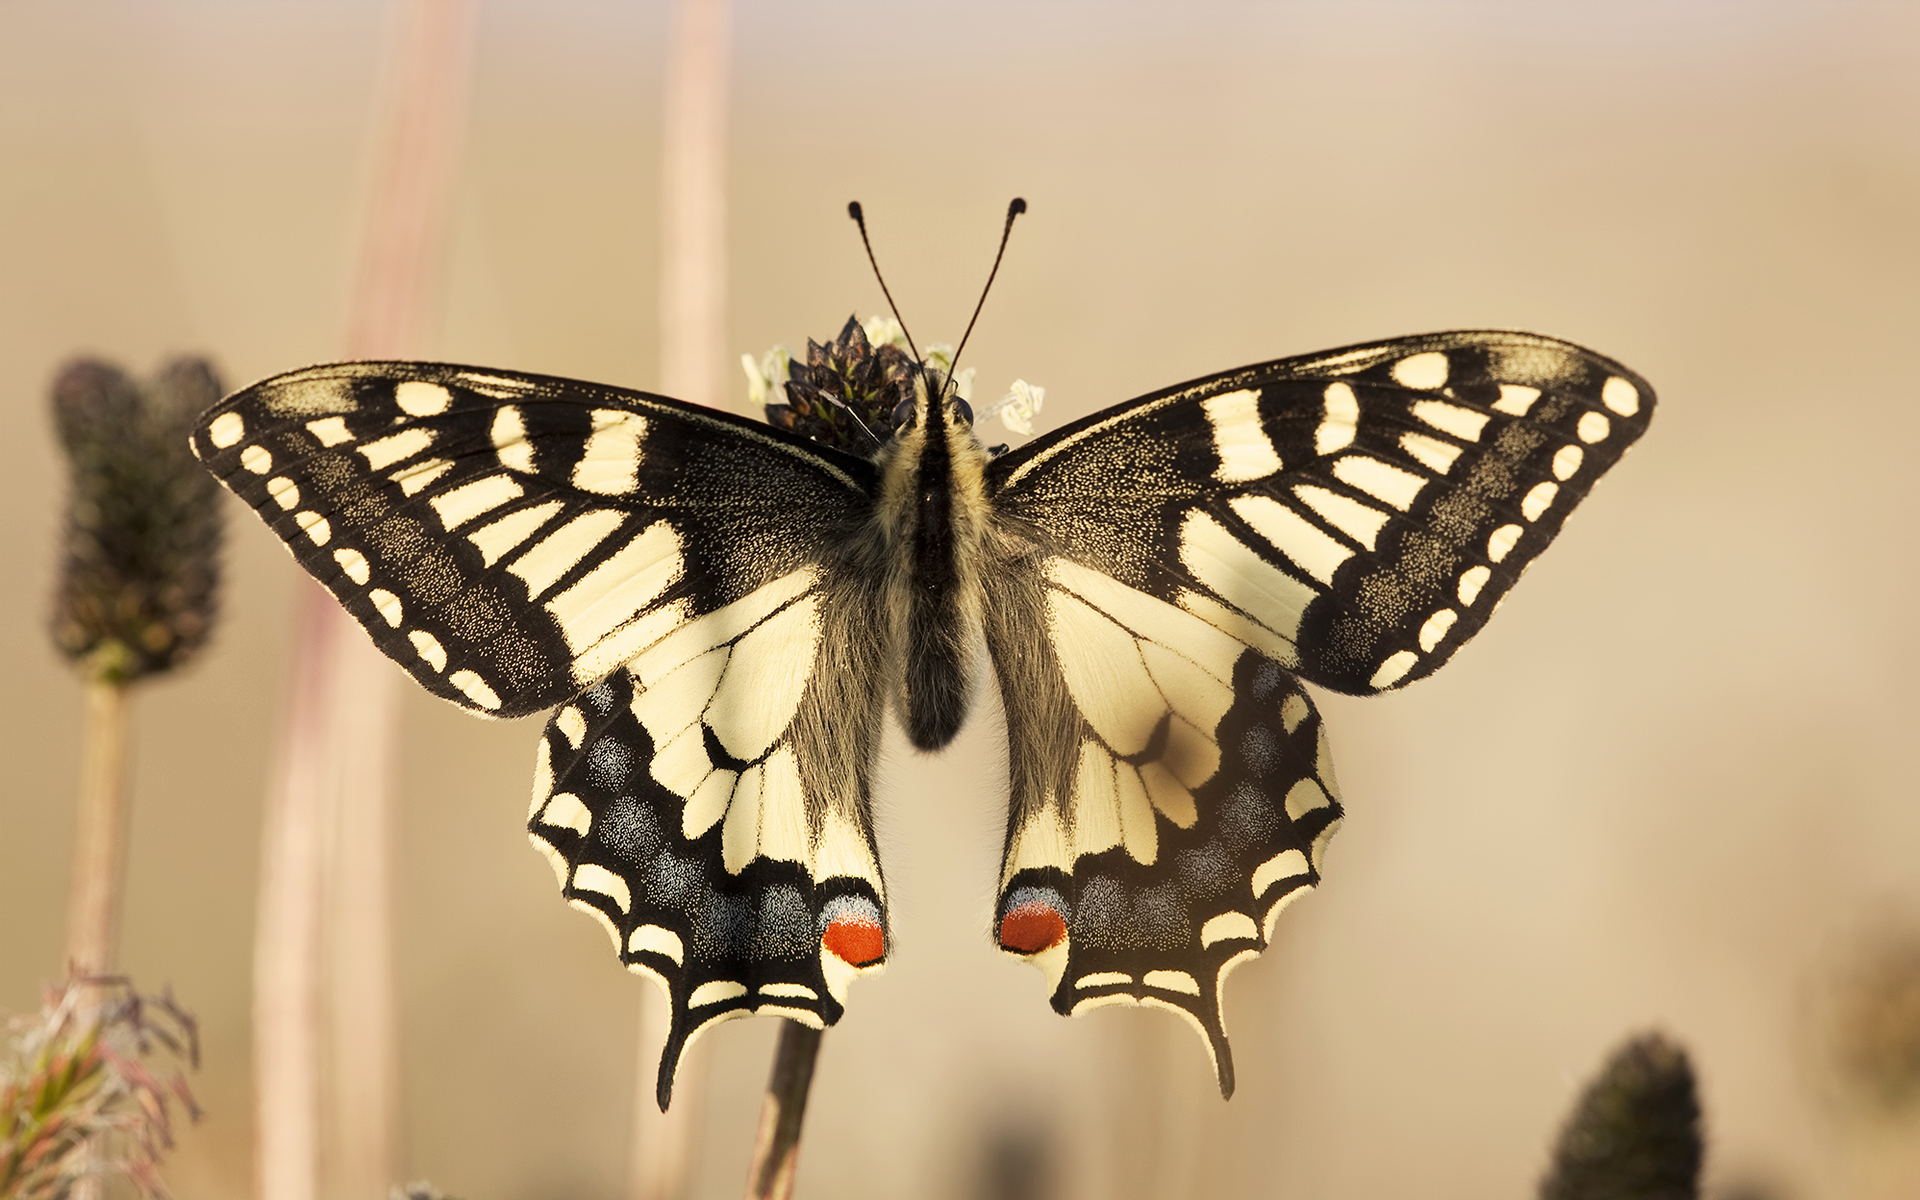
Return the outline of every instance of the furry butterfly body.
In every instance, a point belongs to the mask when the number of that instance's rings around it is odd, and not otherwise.
[[[1007,718],[1010,806],[992,936],[1041,970],[1060,1013],[1126,1002],[1170,1008],[1199,1029],[1225,1095],[1234,1079],[1219,1002],[1227,973],[1265,948],[1280,910],[1319,881],[1324,849],[1343,812],[1323,729],[1301,680],[1356,694],[1395,688],[1434,671],[1473,635],[1592,484],[1645,429],[1655,398],[1645,382],[1609,358],[1538,334],[1470,331],[1397,339],[1230,371],[1115,406],[996,457],[974,438],[970,413],[939,372],[912,365],[879,390],[896,423],[869,456],[656,396],[566,380],[439,364],[358,363],[312,368],[258,383],[207,413],[193,446],[399,663],[436,694],[488,716],[558,707],[539,744],[529,829],[572,903],[602,922],[624,963],[663,986],[675,1013],[658,1080],[663,1107],[684,1045],[713,1022],[760,1012],[823,1026],[840,1018],[851,979],[884,964],[891,934],[872,813],[872,763],[889,708],[922,750],[950,743],[988,664]]]

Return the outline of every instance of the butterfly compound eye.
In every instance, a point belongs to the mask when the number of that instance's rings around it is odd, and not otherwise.
[[[970,426],[974,420],[973,410],[967,401],[956,396],[952,402],[954,410],[960,421]]]
[[[908,427],[912,424],[915,411],[915,401],[910,398],[900,402],[896,407],[892,415],[892,424],[896,430]]]

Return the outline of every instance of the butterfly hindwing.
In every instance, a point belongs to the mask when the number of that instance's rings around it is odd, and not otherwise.
[[[1646,383],[1616,363],[1565,342],[1526,333],[1462,332],[1410,338],[1251,367],[1178,387],[1099,413],[996,460],[987,468],[991,499],[1007,536],[988,601],[987,640],[1001,684],[1011,743],[1011,806],[997,918],[1000,945],[1043,968],[1062,1013],[1119,1001],[1177,1008],[1201,1027],[1226,1093],[1233,1084],[1219,993],[1231,966],[1265,948],[1281,906],[1318,882],[1322,851],[1343,814],[1319,719],[1297,679],[1360,694],[1398,686],[1436,670],[1475,632],[1593,483],[1644,430],[1655,400]]]
[[[1467,331],[1408,338],[1245,368],[1157,393],[1083,420],[994,461],[988,474],[1001,510],[1038,528],[1051,543],[1088,565],[1196,612],[1315,683],[1348,693],[1376,692],[1431,674],[1476,632],[1590,487],[1645,429],[1655,403],[1649,385],[1618,363],[1571,344],[1533,334]]]
[[[1025,571],[1010,563],[986,628],[1007,716],[1012,800],[997,911],[997,936],[1002,948],[1031,960],[1050,979],[1052,1007],[1065,1015],[1119,1002],[1176,1010],[1201,1030],[1224,1094],[1233,1092],[1233,1069],[1221,1013],[1221,990],[1230,969],[1265,948],[1280,909],[1318,881],[1321,853],[1343,814],[1319,718],[1297,681],[1275,663],[1191,614],[1069,560],[1055,557]]]
[[[548,856],[569,902],[599,919],[628,969],[654,977],[670,1000],[672,1021],[659,1066],[658,1100],[664,1111],[685,1045],[712,1023],[748,1015],[783,1015],[820,1029],[839,1020],[851,978],[884,962],[888,941],[885,893],[872,826],[868,770],[883,708],[871,640],[850,639],[825,589],[804,574],[768,586],[659,643],[553,716],[539,750],[529,829],[534,845]]]
[[[618,667],[656,639],[819,558],[861,519],[872,484],[872,466],[745,420],[654,396],[575,381],[439,364],[340,363],[281,375],[240,392],[205,414],[193,440],[195,452],[280,535],[303,566],[334,593],[382,649],[432,692],[483,715],[517,716],[553,707]]]

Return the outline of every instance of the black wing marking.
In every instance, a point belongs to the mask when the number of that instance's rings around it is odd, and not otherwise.
[[[1233,1069],[1221,1012],[1221,994],[1228,972],[1266,947],[1280,909],[1318,883],[1322,853],[1343,814],[1320,720],[1299,684],[1276,663],[1186,611],[1062,557],[1003,564],[988,617],[987,641],[999,678],[1009,733],[1012,802],[996,914],[1000,947],[1032,962],[1048,977],[1053,1008],[1066,1015],[1117,1002],[1166,1007],[1189,1019],[1204,1036],[1224,1096],[1234,1089]]]
[[[1142,590],[1177,602],[1314,682],[1344,692],[1369,694],[1431,674],[1477,631],[1591,486],[1645,430],[1656,401],[1651,387],[1624,366],[1576,345],[1532,334],[1470,331],[1412,337],[1245,368],[1156,393],[1066,427],[991,463],[988,480],[1002,514],[1031,527],[1044,544]]]
[[[1358,694],[1399,686],[1436,669],[1473,634],[1594,482],[1644,430],[1655,402],[1651,388],[1621,365],[1573,345],[1527,333],[1461,332],[1409,338],[1250,367],[1154,394],[1086,419],[992,462],[988,475],[1000,537],[986,630],[1010,726],[1012,795],[998,911],[1000,945],[1044,970],[1063,1014],[1118,1001],[1171,1007],[1193,1020],[1205,1037],[1225,1094],[1234,1086],[1219,998],[1227,972],[1265,947],[1280,908],[1318,882],[1323,849],[1343,814],[1319,718],[1294,676]]]
[[[851,978],[882,966],[890,942],[885,897],[869,807],[870,766],[883,708],[877,638],[857,636],[858,587],[822,585],[815,572],[801,572],[773,583],[679,631],[554,715],[540,745],[529,825],[532,842],[547,855],[571,904],[600,919],[628,969],[653,977],[669,998],[673,1018],[660,1063],[656,1097],[664,1111],[685,1045],[714,1023],[748,1015],[783,1015],[820,1029],[839,1020]]]
[[[871,465],[746,420],[655,396],[569,380],[441,364],[348,363],[305,369],[255,384],[207,412],[193,438],[194,452],[280,535],[301,565],[332,591],[381,648],[432,692],[482,715],[517,716],[552,707],[600,679],[660,637],[826,555],[864,517],[875,481]]]

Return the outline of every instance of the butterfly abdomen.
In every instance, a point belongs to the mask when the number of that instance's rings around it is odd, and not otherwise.
[[[928,752],[944,747],[956,736],[968,709],[983,603],[979,565],[987,515],[983,477],[984,455],[965,423],[950,420],[946,404],[921,394],[916,421],[896,434],[896,445],[884,464],[885,480],[878,515],[891,556],[889,609],[902,663],[897,702],[912,743]]]

